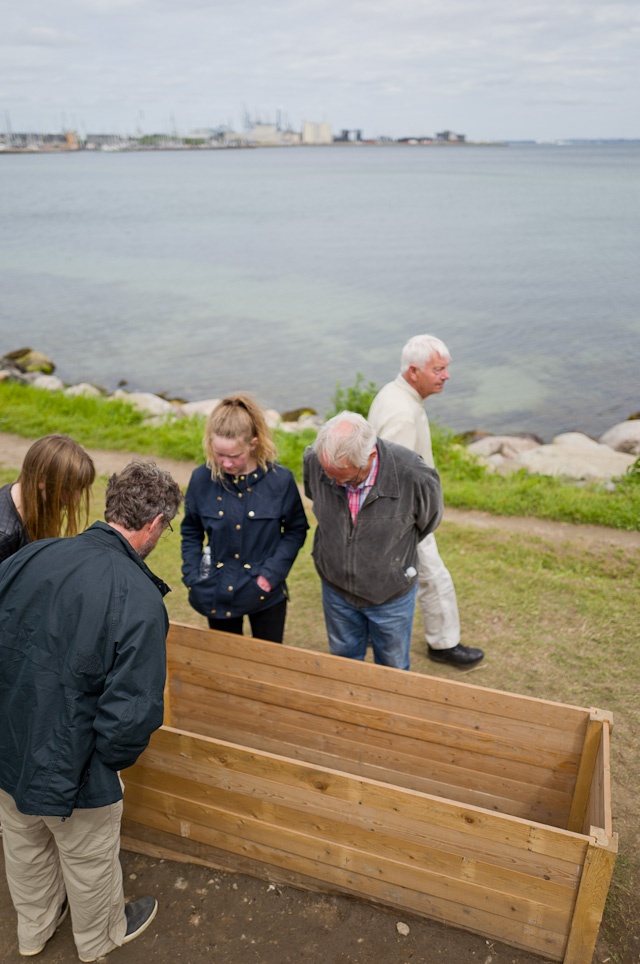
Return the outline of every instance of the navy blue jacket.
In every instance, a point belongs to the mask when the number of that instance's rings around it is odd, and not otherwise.
[[[12,796],[20,812],[33,815],[68,816],[74,808],[97,808],[123,798],[117,771],[133,764],[148,744],[151,733],[162,724],[168,620],[162,596],[169,591],[116,530],[100,521],[74,538],[40,540],[22,548],[0,566],[0,787]]]
[[[296,482],[291,471],[277,463],[269,463],[266,468],[236,477],[225,474],[221,480],[212,480],[210,468],[203,464],[193,472],[185,497],[185,512],[181,528],[182,537],[183,581],[189,589],[189,602],[199,613],[218,619],[236,617],[266,609],[282,601],[286,591],[285,579],[306,537],[308,524]],[[204,580],[199,573],[205,534],[211,549],[212,571]],[[260,574],[273,586],[270,593],[262,591],[255,581]]]

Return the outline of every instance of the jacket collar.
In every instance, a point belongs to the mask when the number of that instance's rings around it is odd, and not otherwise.
[[[394,383],[398,389],[402,391],[415,401],[422,406],[424,401],[418,391],[406,381],[401,372],[395,378]]]
[[[235,488],[236,490],[245,491],[262,479],[273,466],[273,463],[267,463],[266,469],[258,466],[254,471],[236,476],[226,473],[222,477],[222,483],[225,488],[229,490]]]
[[[164,597],[170,591],[170,587],[150,570],[144,561],[121,534],[105,522],[97,521],[79,537],[88,536],[97,539],[100,543],[126,555],[135,563],[154,584]]]

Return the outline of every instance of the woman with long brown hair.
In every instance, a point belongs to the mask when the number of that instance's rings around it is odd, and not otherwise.
[[[88,518],[90,492],[95,476],[95,469],[92,459],[81,446],[67,435],[53,434],[42,438],[33,443],[26,454],[18,481],[0,487],[0,563],[29,542],[45,538],[76,535]]]
[[[305,539],[308,526],[297,485],[291,471],[275,461],[275,447],[261,407],[249,395],[238,393],[223,399],[208,417],[203,441],[207,462],[193,472],[187,491],[182,531],[183,580],[189,589],[189,600],[194,609],[207,617],[211,628],[242,634],[243,616],[248,615],[254,637],[282,643],[288,596],[285,579]]]

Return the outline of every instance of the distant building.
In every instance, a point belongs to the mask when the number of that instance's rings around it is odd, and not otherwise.
[[[331,144],[333,140],[330,123],[322,123],[303,121],[302,126],[301,140],[302,144]]]
[[[123,149],[128,143],[118,135],[114,134],[95,133],[97,134],[88,133],[85,138],[84,145],[86,150],[114,150]]]
[[[247,136],[247,140],[251,143],[262,145],[278,146],[299,144],[301,140],[301,136],[296,132],[289,130],[282,131],[276,124],[267,124],[255,123],[251,131]]]
[[[461,143],[466,141],[466,135],[461,134],[457,134],[451,131],[446,130],[436,134],[436,142],[454,143],[457,142]]]
[[[348,142],[362,142],[362,129],[342,129],[340,136],[335,137],[335,142],[341,143]]]

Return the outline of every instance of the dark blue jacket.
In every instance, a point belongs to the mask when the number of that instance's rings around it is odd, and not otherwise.
[[[192,473],[185,499],[185,513],[181,528],[182,536],[183,581],[189,589],[189,602],[199,613],[218,619],[236,617],[266,609],[281,601],[286,591],[285,579],[306,537],[308,524],[296,482],[291,471],[277,463],[269,463],[266,470],[258,468],[245,476],[224,475],[221,480],[211,480],[211,470],[204,464]],[[199,574],[205,534],[211,549],[212,573],[203,580]],[[262,591],[255,581],[260,574],[273,586],[270,594]]]
[[[0,787],[12,796],[20,812],[35,815],[68,816],[74,808],[97,808],[123,798],[117,771],[133,764],[148,744],[151,733],[162,724],[168,620],[162,597],[168,590],[117,531],[101,521],[74,538],[40,540],[29,544],[0,565]]]

